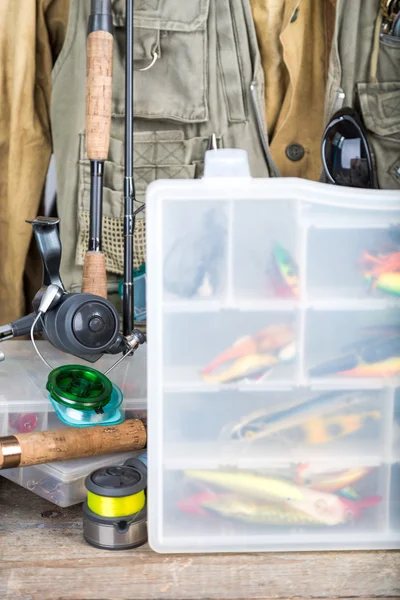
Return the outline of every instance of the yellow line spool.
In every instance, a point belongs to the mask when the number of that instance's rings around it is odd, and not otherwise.
[[[147,466],[138,459],[129,459],[124,465],[99,468],[86,478],[85,485],[88,491],[88,495],[83,510],[83,531],[84,539],[93,546],[104,549],[121,550],[140,546],[147,541],[147,530],[146,526],[147,518],[145,490],[147,485]]]
[[[88,491],[87,503],[89,508],[95,513],[104,517],[121,517],[134,514],[142,510],[145,505],[145,493],[142,491],[136,494],[124,497],[117,498],[113,498],[101,496]]]

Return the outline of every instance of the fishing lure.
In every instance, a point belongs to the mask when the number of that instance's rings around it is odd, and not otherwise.
[[[363,260],[366,270],[366,274],[372,277],[377,277],[385,273],[400,272],[400,252],[396,252],[391,254],[385,255],[374,255],[365,251],[363,254]]]
[[[340,415],[328,418],[316,417],[304,423],[302,427],[305,435],[305,443],[312,445],[327,443],[354,433],[364,427],[367,422],[376,421],[380,419],[381,415],[379,411],[372,411],[363,413],[357,413],[349,415]]]
[[[317,413],[320,416],[334,412],[351,408],[359,403],[369,400],[369,394],[355,392],[351,393],[343,393],[331,392],[301,403],[296,403],[291,405],[284,409],[272,409],[255,412],[244,418],[239,424],[235,425],[231,431],[231,438],[237,440],[257,440],[302,425],[309,420],[314,418]]]
[[[164,262],[164,286],[167,291],[180,297],[191,298],[198,296],[199,290],[203,284],[206,275],[211,289],[215,293],[222,287],[223,281],[222,275],[224,266],[227,231],[224,212],[212,209],[204,214],[203,219],[197,222],[191,222],[191,231],[186,231],[182,238],[177,241],[168,253]]]
[[[186,477],[208,484],[214,485],[218,488],[239,494],[257,500],[277,502],[279,501],[301,511],[326,525],[336,525],[347,522],[359,516],[364,508],[375,505],[382,500],[376,496],[357,501],[353,501],[328,493],[313,490],[282,479],[272,478],[249,472],[199,471],[185,471]]]
[[[258,498],[262,500],[273,500],[279,498],[283,498],[300,501],[304,499],[304,490],[297,485],[283,479],[272,478],[246,471],[224,471],[218,470],[212,471],[190,470],[185,472],[186,477],[233,492],[254,498]]]
[[[292,361],[296,352],[294,341],[294,329],[292,324],[277,324],[264,329],[254,335],[239,339],[236,343],[218,356],[208,365],[202,369],[201,374],[205,381],[213,383],[223,383],[235,381],[247,377],[258,377],[280,362]]]
[[[278,363],[278,359],[271,355],[255,354],[251,354],[235,361],[230,367],[220,374],[203,374],[203,380],[208,383],[231,383],[246,378],[254,378],[256,379],[263,376],[270,368]]]
[[[200,516],[209,516],[213,514],[226,518],[238,520],[248,523],[258,524],[281,525],[324,525],[322,522],[303,512],[282,504],[269,504],[257,502],[231,494],[216,494],[209,492],[193,495],[177,504],[183,512]]]
[[[366,340],[353,344],[348,348],[354,348],[354,351],[310,369],[309,373],[311,377],[319,377],[331,374],[339,374],[350,376],[390,376],[400,371],[400,337],[398,334],[379,340]]]
[[[268,327],[258,332],[254,335],[241,338],[234,343],[233,346],[224,351],[202,370],[202,374],[208,374],[215,370],[227,362],[244,357],[250,354],[269,353],[278,349],[286,346],[292,342],[294,338],[294,329],[292,324],[276,324]]]
[[[372,288],[373,290],[377,289],[395,296],[400,296],[400,272],[393,273],[384,273],[373,279],[370,275],[364,275],[366,281],[372,284]]]
[[[213,514],[226,518],[233,519],[255,524],[284,525],[317,525],[332,526],[344,524],[360,518],[364,509],[375,505],[381,501],[380,497],[373,496],[368,498],[355,501],[339,499],[345,508],[344,520],[335,522],[331,519],[327,520],[323,513],[319,516],[287,504],[283,501],[279,503],[275,502],[262,502],[233,494],[206,492],[194,495],[179,502],[178,506],[183,512],[197,516],[208,517]]]
[[[321,468],[314,465],[306,464],[302,464],[297,466],[297,474],[296,483],[306,486],[318,491],[327,492],[337,492],[343,490],[347,490],[347,494],[354,498],[354,493],[347,489],[369,474],[374,470],[370,467],[358,467],[337,471],[337,470],[329,472],[326,466]]]
[[[339,490],[338,489],[338,494],[344,498],[346,498],[350,500],[358,500],[360,499],[360,495],[354,488],[350,487],[346,487]]]
[[[222,516],[228,518],[243,521],[247,523],[277,525],[324,525],[323,521],[317,519],[301,511],[282,504],[267,504],[252,502],[241,500],[233,496],[227,496],[215,501],[207,501],[202,504],[205,508]]]
[[[296,356],[296,344],[295,342],[291,342],[286,346],[279,350],[277,355],[279,362],[286,363],[292,362],[295,358]]]
[[[288,252],[284,247],[277,243],[274,246],[272,252],[272,283],[278,296],[299,296],[299,285],[298,270],[294,261]]]
[[[375,256],[365,251],[363,257],[365,268],[364,277],[371,285],[373,290],[377,289],[395,296],[400,296],[400,252],[397,252],[387,255],[380,256],[380,255]]]
[[[341,374],[351,377],[390,377],[400,373],[400,355],[374,364],[363,363],[353,369],[346,371],[342,371]]]

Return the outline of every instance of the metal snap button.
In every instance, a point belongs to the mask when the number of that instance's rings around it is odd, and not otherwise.
[[[286,149],[286,154],[289,159],[293,161],[298,161],[302,159],[304,155],[305,151],[302,145],[295,143],[294,144],[290,144]]]

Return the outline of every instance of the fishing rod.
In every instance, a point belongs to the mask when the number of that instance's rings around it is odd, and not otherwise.
[[[125,166],[124,189],[124,273],[123,296],[123,335],[130,335],[134,327],[134,290],[133,267],[134,239],[135,217],[133,211],[135,195],[135,186],[133,176],[133,0],[126,0],[126,63],[125,86]]]
[[[83,292],[107,298],[107,283],[105,259],[102,249],[102,212],[104,163],[108,156],[110,140],[112,95],[113,45],[113,32],[111,0],[91,0],[91,12],[88,25],[87,50],[86,89],[86,148],[90,163],[91,174],[90,197],[90,221],[89,244],[84,263],[82,287]]]

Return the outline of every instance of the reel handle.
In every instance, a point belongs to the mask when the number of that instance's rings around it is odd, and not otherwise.
[[[43,285],[46,286],[53,284],[57,286],[65,293],[65,289],[60,277],[60,271],[62,248],[58,230],[58,225],[61,219],[39,216],[33,220],[27,220],[26,222],[32,225],[34,234],[43,263],[44,271]]]

